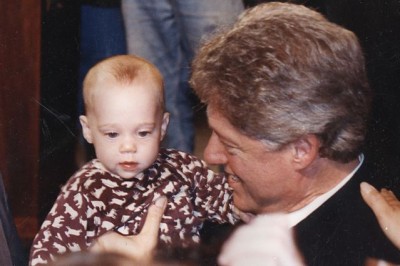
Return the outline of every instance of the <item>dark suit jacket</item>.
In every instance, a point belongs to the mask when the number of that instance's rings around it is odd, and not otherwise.
[[[400,251],[393,246],[385,236],[371,210],[364,202],[361,196],[359,184],[363,181],[367,181],[375,185],[375,181],[384,177],[374,176],[373,172],[369,169],[368,162],[364,161],[364,163],[349,182],[315,211],[297,225],[295,227],[295,232],[299,248],[304,256],[307,265],[324,265],[363,265],[367,257],[381,258],[393,262],[400,263]]]

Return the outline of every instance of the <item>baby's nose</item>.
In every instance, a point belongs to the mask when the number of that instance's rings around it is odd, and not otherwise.
[[[120,148],[120,152],[125,153],[129,153],[136,152],[137,148],[136,144],[133,138],[126,138],[121,144]]]

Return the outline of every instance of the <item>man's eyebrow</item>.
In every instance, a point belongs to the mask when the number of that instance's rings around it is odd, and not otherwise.
[[[222,136],[215,131],[214,129],[213,131],[218,137],[221,142],[225,145],[227,145],[235,147],[239,147],[241,146],[237,143],[227,138]]]

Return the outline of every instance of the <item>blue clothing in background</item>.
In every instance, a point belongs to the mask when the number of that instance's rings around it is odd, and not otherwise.
[[[83,79],[90,68],[96,63],[103,59],[113,55],[126,54],[126,41],[123,20],[120,5],[107,7],[85,4],[81,5],[80,38],[80,54],[79,77],[78,108],[78,114],[83,114],[83,109],[82,86]]]
[[[164,144],[165,147],[177,149],[188,152],[193,152],[194,146],[193,96],[188,84],[189,72],[189,66],[194,54],[202,39],[215,30],[219,26],[232,24],[243,10],[243,0],[122,0],[122,11],[125,24],[128,52],[145,58],[157,66],[164,77],[165,83],[166,109],[170,114],[170,122]]]

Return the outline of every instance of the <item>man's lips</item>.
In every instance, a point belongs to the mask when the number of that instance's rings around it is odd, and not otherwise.
[[[138,165],[138,163],[134,162],[122,162],[118,164],[122,167],[121,168],[127,171],[132,171],[136,170],[136,169]]]
[[[240,180],[240,178],[235,175],[229,175],[230,178],[235,182],[239,182]]]
[[[231,187],[240,182],[241,182],[240,178],[235,175],[231,174],[228,174],[228,182]]]

